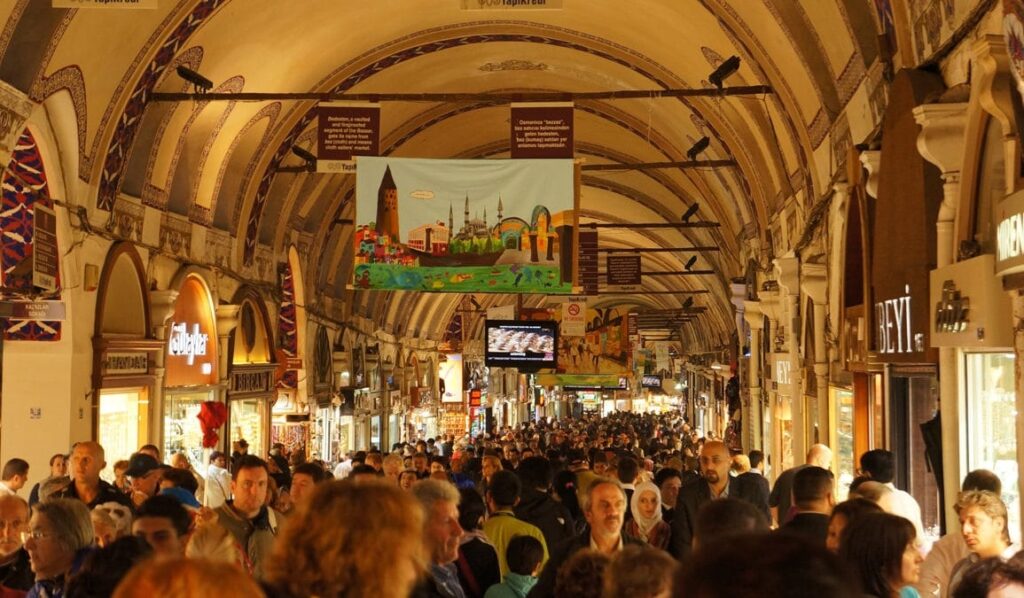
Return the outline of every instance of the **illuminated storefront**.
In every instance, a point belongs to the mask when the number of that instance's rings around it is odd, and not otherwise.
[[[203,433],[198,416],[205,403],[219,403],[218,352],[213,302],[206,282],[194,273],[184,278],[174,305],[173,314],[167,323],[165,368],[166,372],[162,410],[162,455],[168,455],[183,451],[193,463],[203,463]]]
[[[269,320],[256,291],[243,289],[236,297],[235,302],[240,304],[237,326],[232,334],[230,347],[232,358],[230,363],[228,397],[228,414],[229,446],[240,440],[247,440],[251,453],[265,455],[269,450],[269,424],[271,404],[276,394],[274,387],[274,375],[277,364],[272,363],[273,347],[269,332]]]

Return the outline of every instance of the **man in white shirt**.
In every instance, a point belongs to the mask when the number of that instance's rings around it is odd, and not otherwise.
[[[940,598],[947,598],[949,594],[948,582],[957,564],[971,554],[959,530],[949,532],[935,542],[921,566],[918,582],[914,585],[922,596],[936,596]],[[991,492],[998,496],[1001,492],[1001,481],[993,472],[986,470],[974,470],[966,475],[962,484],[962,492],[977,491],[982,490]]]
[[[29,465],[25,460],[18,458],[12,458],[5,464],[0,477],[0,495],[16,495],[19,490],[26,484],[28,477]]]
[[[337,479],[345,479],[351,473],[353,466],[351,455],[346,453],[343,459],[338,463],[333,472],[334,478]]]
[[[1017,552],[1018,547],[1012,544],[1007,527],[1008,520],[1006,506],[997,495],[986,491],[969,491],[961,493],[955,506],[955,510],[959,518],[962,536],[970,554],[955,565],[948,581],[949,594],[954,595],[966,571],[974,564],[983,559],[998,558],[1005,562]]]
[[[872,480],[883,484],[892,491],[879,499],[878,504],[884,511],[904,517],[913,523],[919,540],[924,538],[920,507],[915,499],[908,493],[895,487],[893,483],[895,462],[893,452],[882,449],[876,449],[865,452],[861,457],[860,462],[861,472]]]
[[[230,498],[232,477],[227,468],[227,457],[223,452],[214,451],[210,456],[206,477],[204,500],[205,506],[215,509],[223,505]]]

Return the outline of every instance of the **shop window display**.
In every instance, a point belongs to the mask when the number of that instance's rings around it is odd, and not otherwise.
[[[182,394],[167,394],[164,399],[166,404],[164,425],[165,433],[163,455],[168,455],[179,452],[184,452],[192,463],[204,463],[202,442],[203,436],[198,417],[203,402],[212,400],[212,395],[208,392]]]
[[[258,454],[262,451],[264,437],[263,426],[263,399],[237,399],[230,401],[230,420],[231,432],[230,439],[232,443],[244,439],[249,443],[250,449]]]
[[[112,465],[119,460],[128,459],[139,447],[144,434],[140,434],[140,422],[146,422],[146,403],[144,389],[101,390],[99,406],[98,441],[105,449],[107,466],[101,473],[102,478],[111,482],[114,477]]]
[[[1010,353],[972,353],[965,355],[966,369],[965,417],[966,421],[966,463],[968,471],[981,468],[990,470],[998,475],[1002,483],[1002,497],[1008,510],[1010,536],[1016,540],[1021,537],[1020,500],[1018,485],[1019,472],[1016,449],[1016,414],[1014,383],[1014,355]]]

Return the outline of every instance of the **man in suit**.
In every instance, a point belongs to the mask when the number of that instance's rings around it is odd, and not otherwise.
[[[748,456],[751,466],[750,470],[738,476],[746,486],[748,484],[756,495],[758,505],[765,505],[762,513],[769,522],[771,521],[771,515],[768,506],[770,494],[769,485],[768,481],[765,477],[761,468],[763,461],[763,453],[758,450],[752,450]]]
[[[836,502],[834,496],[834,476],[829,470],[815,466],[807,466],[794,474],[792,493],[796,514],[779,529],[780,533],[796,534],[823,548],[827,539],[829,517]]]
[[[757,493],[749,483],[729,475],[732,461],[728,447],[722,441],[710,441],[705,443],[699,459],[700,469],[700,478],[685,485],[680,490],[672,523],[672,531],[671,552],[676,558],[681,560],[688,556],[692,548],[693,532],[698,510],[702,504],[712,500],[728,497],[741,499],[751,503],[760,510],[766,510],[766,505],[759,504]]]

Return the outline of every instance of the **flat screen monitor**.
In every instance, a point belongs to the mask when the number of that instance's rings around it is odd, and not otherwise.
[[[660,376],[656,375],[642,375],[641,387],[646,388],[658,389],[662,388],[662,380]]]
[[[531,371],[541,369],[555,368],[557,364],[557,323],[545,321],[527,321],[487,320],[485,326],[485,335],[486,341],[485,362],[488,367],[516,368]]]

